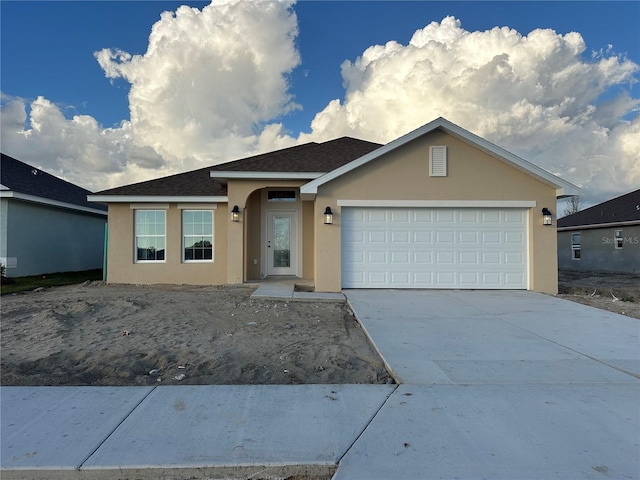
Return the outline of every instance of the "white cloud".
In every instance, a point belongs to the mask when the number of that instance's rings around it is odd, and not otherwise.
[[[328,139],[340,135],[351,135],[384,142],[389,141],[420,126],[437,117],[442,116],[571,181],[583,185],[587,196],[602,198],[612,192],[620,193],[639,187],[640,135],[636,135],[640,118],[628,123],[621,118],[637,109],[640,102],[623,92],[603,103],[598,98],[613,86],[624,86],[636,81],[638,65],[626,59],[599,53],[595,59],[584,59],[585,43],[580,34],[573,32],[562,35],[550,30],[535,30],[526,35],[505,27],[473,32],[464,30],[459,20],[449,17],[415,32],[408,45],[391,42],[370,47],[354,61],[345,61],[342,66],[345,94],[344,101],[333,100],[314,118],[308,139]]]
[[[200,10],[183,6],[172,12],[164,12],[150,33],[148,49],[144,55],[132,55],[121,50],[104,49],[94,54],[108,79],[124,78],[131,86],[129,94],[130,120],[123,121],[119,128],[102,128],[93,117],[80,115],[66,120],[60,108],[41,96],[29,104],[30,114],[26,114],[27,101],[17,98],[4,97],[2,108],[2,136],[3,150],[27,162],[31,161],[55,174],[93,190],[98,190],[212,164],[253,153],[292,144],[294,140],[283,133],[282,125],[269,122],[298,107],[289,92],[288,75],[301,61],[295,45],[297,19],[290,2],[218,0]]]
[[[599,201],[637,188],[640,183],[640,117],[636,115],[640,102],[624,91],[637,77],[639,66],[609,48],[587,57],[585,42],[579,33],[559,34],[550,30],[535,30],[525,35],[507,27],[475,32],[465,31],[460,21],[450,16],[415,32],[407,46],[394,41],[368,48],[357,59],[341,64],[345,100],[333,99],[314,117],[310,133],[294,138],[287,135],[279,119],[296,107],[287,75],[301,63],[296,47],[297,21],[291,2],[215,1],[201,10],[182,6],[175,12],[165,12],[152,29],[146,54],[136,56],[120,50],[104,49],[94,54],[108,79],[122,78],[130,83],[130,118],[114,128],[103,128],[90,116],[77,116],[67,120],[57,105],[41,96],[32,102],[2,96],[2,150],[25,161],[38,160],[39,166],[90,189],[99,190],[288,146],[296,142],[325,140],[347,135],[385,143],[439,116],[444,117],[585,188],[585,197]]]
[[[200,160],[211,160],[212,152],[243,153],[256,141],[255,132],[256,128],[296,107],[288,91],[287,75],[301,62],[294,43],[297,32],[297,20],[289,3],[231,1],[214,3],[200,10],[182,5],[176,12],[164,12],[151,31],[147,53],[133,56],[123,52],[106,49],[96,53],[97,60],[109,78],[123,77],[131,84],[129,99],[132,125],[136,143],[150,146],[167,158],[179,159],[188,156]]]

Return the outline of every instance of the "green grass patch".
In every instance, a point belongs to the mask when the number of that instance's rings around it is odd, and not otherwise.
[[[61,272],[39,275],[11,278],[14,283],[0,286],[2,295],[33,290],[40,287],[48,288],[51,287],[78,284],[88,281],[101,281],[103,277],[102,269],[96,269],[87,271],[73,272]]]

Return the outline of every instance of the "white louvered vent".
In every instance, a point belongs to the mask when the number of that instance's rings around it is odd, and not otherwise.
[[[447,176],[447,146],[430,146],[430,176]]]

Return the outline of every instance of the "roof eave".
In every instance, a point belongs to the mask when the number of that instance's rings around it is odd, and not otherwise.
[[[597,224],[590,224],[567,226],[561,227],[557,227],[558,232],[566,231],[585,230],[605,228],[619,227],[630,226],[635,226],[640,225],[640,220],[627,220],[629,221],[612,222]]]
[[[108,211],[82,205],[50,199],[48,198],[7,190],[0,190],[0,198],[10,198],[38,204],[78,211],[106,216]]]
[[[278,172],[256,171],[220,171],[212,170],[210,173],[210,177],[221,183],[226,184],[229,179],[234,179],[259,180],[263,179],[276,180],[314,180],[325,174],[327,172]]]
[[[158,195],[87,195],[88,201],[99,203],[164,203],[168,202],[173,203],[228,203],[228,196],[180,196]]]

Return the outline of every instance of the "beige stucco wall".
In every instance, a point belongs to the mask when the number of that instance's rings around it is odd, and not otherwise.
[[[556,193],[554,188],[444,132],[434,131],[371,162],[319,187],[315,208],[316,275],[315,282],[317,291],[339,291],[341,287],[341,266],[340,257],[341,243],[340,228],[341,210],[337,200],[467,200],[534,201],[537,205],[529,211],[529,288],[540,292],[557,293],[557,254],[555,220],[553,227],[542,227],[541,208],[547,207],[554,211],[556,203]],[[448,177],[429,177],[429,146],[446,145],[448,149]],[[334,211],[334,225],[323,225],[322,213],[327,205]]]
[[[166,261],[159,263],[134,263],[134,209],[128,204],[111,203],[109,207],[108,223],[109,229],[108,262],[107,282],[112,283],[143,284],[185,284],[202,285],[225,284],[227,271],[227,230],[229,214],[226,204],[217,204],[214,214],[214,261],[210,263],[182,263],[182,240],[181,211],[176,203],[171,203],[166,211]],[[145,209],[153,209],[158,206],[151,203],[143,205]],[[201,204],[197,207],[204,209]]]

